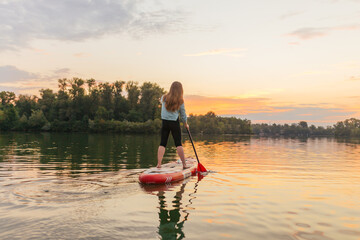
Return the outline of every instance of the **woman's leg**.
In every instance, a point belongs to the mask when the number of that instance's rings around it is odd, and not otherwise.
[[[161,168],[161,165],[162,159],[164,155],[165,151],[165,147],[160,145],[158,149],[158,159],[157,168]]]
[[[161,168],[161,164],[165,151],[165,150],[167,143],[170,132],[170,130],[169,126],[168,121],[162,120],[161,135],[161,140],[160,145],[158,149],[158,159],[157,168]]]
[[[177,147],[177,152],[182,162],[183,166],[183,168],[184,168],[188,167],[186,165],[185,156],[181,141],[181,131],[180,124],[179,120],[178,120],[174,122],[172,127],[171,130],[172,135],[175,143],[176,149]]]
[[[183,166],[183,168],[184,168],[188,167],[186,165],[184,151],[182,146],[178,146],[177,148],[177,152],[182,162]]]

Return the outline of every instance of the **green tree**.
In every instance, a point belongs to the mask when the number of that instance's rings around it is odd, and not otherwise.
[[[0,94],[0,99],[2,106],[6,106],[12,104],[13,104],[14,100],[15,100],[16,96],[14,92],[5,91],[1,91]]]
[[[213,112],[211,111],[204,115],[197,115],[189,114],[188,120],[192,133],[216,134],[252,134],[251,121],[249,120],[236,118],[234,117],[222,117],[218,116]],[[255,127],[255,131],[259,131],[257,132],[260,133],[260,125],[256,123]]]
[[[69,106],[69,110],[70,118],[72,121],[81,120],[83,116],[84,116],[86,111],[84,108],[85,98],[84,100],[85,91],[84,86],[85,82],[83,79],[77,78],[73,78],[73,79],[69,81],[71,87],[69,90],[69,94],[71,101]]]
[[[128,99],[130,107],[130,109],[134,110],[137,108],[139,100],[140,94],[140,90],[137,82],[130,81],[126,83],[126,88],[128,95]]]
[[[86,81],[86,82],[88,86],[88,93],[90,94],[92,90],[92,89],[95,85],[96,84],[96,80],[92,78],[87,80]]]
[[[143,120],[143,116],[142,116],[141,112],[138,111],[134,109],[130,110],[128,115],[127,116],[127,120],[131,121],[132,122],[141,122]]]
[[[32,110],[37,109],[38,107],[38,100],[36,96],[23,95],[19,95],[19,96],[16,102],[16,108],[20,116],[26,115],[26,117],[29,117],[31,114]]]
[[[107,82],[99,84],[100,97],[101,101],[101,106],[102,106],[107,110],[109,115],[112,119],[113,115],[114,109],[114,85]]]
[[[347,119],[344,121],[337,122],[334,126],[334,132],[335,136],[339,136],[356,137],[360,137],[360,120],[355,118],[349,118],[351,119]]]
[[[116,81],[114,84],[114,118],[117,120],[124,120],[129,112],[130,109],[129,102],[123,95],[123,89],[125,85],[125,82],[123,81]]]
[[[160,117],[160,114],[161,108],[159,100],[164,93],[165,93],[164,89],[159,86],[159,85],[155,83],[145,82],[141,87],[141,98],[139,103],[139,107],[140,111],[143,115],[143,117],[144,121],[149,119],[153,120]]]
[[[71,113],[69,108],[71,101],[67,89],[68,84],[68,80],[65,78],[63,79],[59,79],[58,82],[59,90],[57,94],[57,100],[55,103],[55,112],[57,116],[57,120],[62,121],[68,121]]]
[[[40,94],[41,98],[38,101],[39,107],[43,112],[45,116],[49,121],[53,121],[57,116],[56,117],[55,106],[56,100],[57,97],[55,93],[53,93],[53,90],[49,89],[42,89],[40,90]],[[28,115],[26,116],[31,116],[29,115]]]
[[[79,78],[73,78],[73,79],[69,81],[71,88],[69,89],[70,97],[71,95],[72,99],[76,99],[76,98],[84,96],[85,90],[83,87],[83,86],[85,82],[83,79]]]
[[[105,108],[106,107],[100,106],[97,111],[96,113],[95,120],[108,120],[110,119],[110,115],[109,111]]]
[[[14,106],[13,104],[9,105],[3,110],[5,111],[1,111],[0,116],[0,129],[3,130],[10,130],[14,128],[18,123],[19,116]]]
[[[300,127],[304,128],[308,128],[308,125],[306,121],[300,121],[299,124]]]
[[[17,130],[27,130],[29,128],[28,125],[28,119],[26,115],[24,114],[25,115],[21,115],[23,116],[19,119],[17,127]]]
[[[37,110],[33,111],[29,119],[28,120],[28,124],[31,129],[36,130],[41,130],[41,128],[45,126],[48,122],[42,110]]]
[[[68,79],[64,78],[62,79],[58,79],[58,83],[59,91],[65,92],[67,91],[68,83]]]
[[[116,81],[114,84],[114,91],[115,97],[118,97],[122,95],[123,85],[124,87],[125,83],[124,81]]]

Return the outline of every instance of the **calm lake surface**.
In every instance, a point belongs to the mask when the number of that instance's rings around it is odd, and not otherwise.
[[[160,140],[158,136],[96,134],[2,133],[0,137],[0,239],[213,239],[318,239],[360,240],[360,141],[328,138],[313,138],[305,139],[220,136],[193,136],[199,157],[204,166],[212,172],[202,178],[195,176],[173,185],[143,186],[138,183],[138,175],[146,168],[156,165],[157,146]],[[178,159],[172,141],[165,156],[164,162]],[[185,155],[194,156],[190,141],[184,138]]]

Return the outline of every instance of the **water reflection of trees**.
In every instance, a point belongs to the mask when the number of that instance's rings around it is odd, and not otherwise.
[[[198,135],[194,135],[194,138],[197,142],[200,141],[205,145],[209,145],[214,143],[225,142],[231,142],[235,143],[240,142],[250,142],[252,136],[244,136],[238,135],[224,134],[214,135],[210,135],[196,134]],[[186,135],[185,137],[186,141],[188,138]]]
[[[335,138],[338,143],[345,143],[356,144],[360,144],[360,138]]]
[[[51,170],[55,170],[57,175],[75,175],[84,172],[89,173],[103,171],[116,171],[122,169],[132,169],[147,168],[156,164],[156,151],[160,138],[156,135],[131,135],[109,134],[67,133],[23,133],[9,132],[0,134],[0,162],[9,161],[27,163],[33,163],[32,169],[38,169],[42,171]],[[210,154],[217,149],[213,148],[218,143],[244,143],[244,145],[251,144],[253,140],[265,140],[269,138],[264,137],[225,135],[196,135],[194,137],[198,145],[206,148],[206,153]],[[357,147],[360,143],[360,139],[352,138],[291,138],[291,141],[311,144],[316,140],[344,143],[352,147]],[[176,149],[169,144],[164,161],[176,160]],[[277,142],[277,139],[289,139],[285,137],[270,138]],[[184,136],[185,145],[190,143]]]
[[[8,133],[0,135],[0,150],[1,156],[0,161],[11,158],[18,162],[34,163],[41,170],[55,170],[61,175],[83,172],[114,171],[122,169],[126,169],[147,168],[156,164],[156,157],[159,138],[157,135],[131,135],[109,134],[67,133]],[[165,161],[175,160],[175,148],[170,147],[165,157]]]

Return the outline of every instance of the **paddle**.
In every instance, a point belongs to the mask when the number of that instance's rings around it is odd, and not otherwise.
[[[193,147],[197,160],[198,164],[197,171],[200,172],[207,172],[206,168],[199,162],[199,159],[196,151],[195,148],[192,138],[190,131],[187,127],[186,129],[187,131]]]

